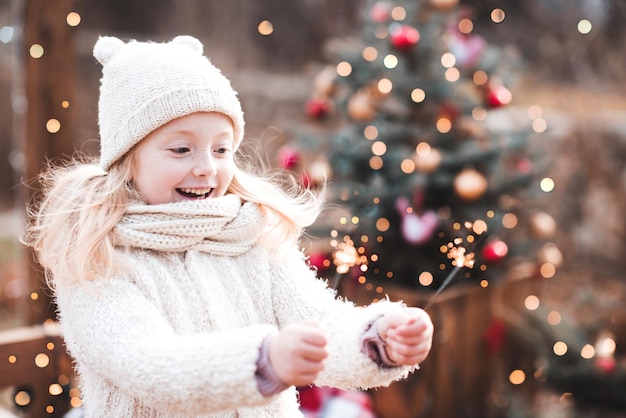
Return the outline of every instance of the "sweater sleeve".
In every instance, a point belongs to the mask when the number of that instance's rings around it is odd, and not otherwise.
[[[129,281],[110,279],[69,286],[57,286],[56,297],[64,336],[68,349],[77,362],[79,374],[88,374],[103,382],[110,382],[119,388],[120,392],[135,399],[149,407],[171,415],[199,415],[236,408],[266,404],[273,398],[261,395],[256,381],[257,363],[263,340],[277,329],[269,325],[258,325],[221,332],[178,335],[136,286]]]
[[[338,298],[335,291],[329,288],[326,282],[318,278],[309,266],[303,254],[295,249],[289,256],[280,258],[272,257],[280,262],[275,268],[277,272],[273,285],[273,302],[274,310],[280,326],[290,323],[314,319],[320,321],[329,337],[329,356],[326,361],[326,366],[315,383],[321,386],[330,386],[342,389],[363,389],[387,385],[394,381],[407,377],[418,366],[391,366],[382,358],[372,358],[371,344],[377,344],[376,338],[366,334],[378,317],[390,312],[403,309],[406,305],[383,300],[365,307],[358,307],[349,301]]]

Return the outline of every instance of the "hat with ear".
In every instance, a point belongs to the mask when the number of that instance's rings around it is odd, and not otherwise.
[[[101,143],[100,166],[106,171],[135,145],[151,132],[172,120],[196,112],[221,112],[232,119],[234,131],[233,149],[237,149],[243,137],[244,131],[243,112],[235,90],[231,86],[230,81],[203,54],[203,44],[192,36],[179,36],[166,43],[130,41],[126,43],[115,37],[100,37],[94,46],[93,55],[103,66],[98,107],[98,117]]]

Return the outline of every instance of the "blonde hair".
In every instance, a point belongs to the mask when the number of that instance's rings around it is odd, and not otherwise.
[[[49,167],[41,176],[43,195],[41,201],[28,209],[29,220],[23,242],[33,248],[41,265],[45,268],[48,285],[53,288],[56,281],[72,283],[110,277],[117,272],[116,244],[112,232],[124,213],[129,203],[142,200],[131,184],[134,149],[104,172],[99,166],[96,159],[79,158],[63,166]],[[237,168],[228,192],[236,194],[243,200],[258,203],[265,212],[269,211],[274,216],[265,216],[269,233],[264,235],[263,244],[277,247],[286,243],[295,244],[307,226],[313,223],[322,209],[324,192],[314,193],[285,180],[285,176],[278,172],[262,175],[248,164],[246,168]]]

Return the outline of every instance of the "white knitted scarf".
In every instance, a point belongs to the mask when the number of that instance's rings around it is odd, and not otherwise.
[[[117,242],[134,247],[163,251],[177,252],[193,249],[217,255],[225,255],[229,256],[241,254],[250,248],[258,241],[264,224],[262,211],[256,204],[248,202],[243,203],[238,196],[231,194],[222,197],[196,201],[186,201],[157,205],[131,204],[114,230]]]

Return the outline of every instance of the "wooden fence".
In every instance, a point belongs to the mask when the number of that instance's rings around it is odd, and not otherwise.
[[[433,320],[435,331],[431,353],[420,369],[406,380],[395,382],[388,387],[375,389],[370,392],[378,418],[443,418],[470,417],[483,418],[493,416],[494,411],[505,406],[497,404],[512,390],[524,396],[532,397],[536,388],[533,377],[532,355],[507,344],[506,324],[511,316],[524,310],[524,298],[538,290],[536,281],[525,274],[485,288],[461,285],[450,288],[440,294],[427,310]],[[433,294],[386,286],[383,292],[393,301],[403,300],[409,306],[425,307]],[[366,304],[372,301],[372,293],[363,291],[363,285],[354,287],[344,286],[341,293],[358,304]],[[508,377],[512,367],[523,367],[527,380],[513,389]]]
[[[66,352],[57,324],[52,321],[43,325],[18,328],[0,332],[0,389],[13,388],[13,402],[21,417],[39,418],[43,417],[60,418],[71,408],[72,404],[76,405],[80,403],[78,391],[74,386],[74,376],[71,361]]]

